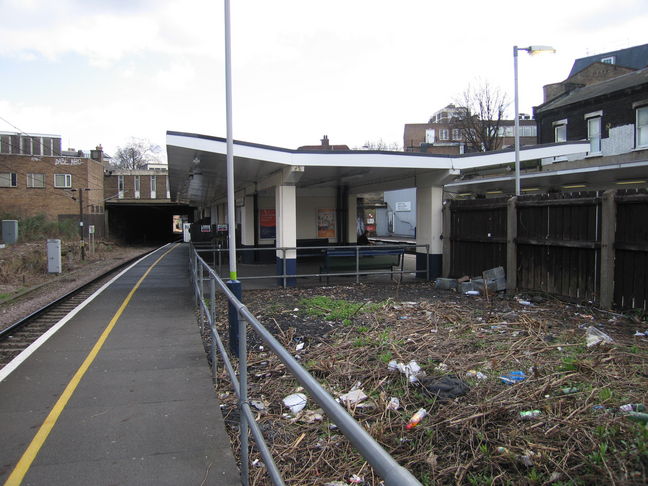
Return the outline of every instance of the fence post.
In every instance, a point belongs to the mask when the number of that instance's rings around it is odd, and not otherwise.
[[[507,202],[507,235],[506,258],[506,263],[507,291],[514,291],[517,287],[517,200],[518,200],[517,196],[512,196]]]
[[[249,426],[243,408],[244,406],[248,405],[248,384],[247,341],[247,322],[245,318],[241,318],[240,314],[236,316],[239,320],[238,352],[239,358],[239,387],[240,393],[239,400],[240,422],[240,444],[241,472],[242,485],[248,486],[249,482],[249,449],[248,432]]]
[[[215,278],[210,275],[210,317],[211,315],[210,324],[211,346],[210,352],[212,363],[212,376],[214,383],[216,383],[217,373],[216,340],[214,335],[216,326],[216,283]]]
[[[198,302],[200,318],[200,325],[201,337],[204,332],[204,319],[205,317],[203,305],[204,303],[204,284],[203,286],[204,278],[204,272],[203,265],[199,263],[198,290],[199,298]]]
[[[599,294],[600,304],[602,308],[609,309],[612,307],[614,296],[615,253],[616,212],[615,190],[606,190],[603,194],[602,199],[601,212],[601,262],[599,283],[600,285]]]
[[[442,243],[443,247],[442,254],[442,275],[445,279],[449,277],[451,268],[451,241],[450,237],[451,233],[451,211],[450,207],[451,203],[450,201],[445,201],[443,207],[442,213],[443,221],[442,237],[443,239]]]
[[[360,247],[358,246],[357,245],[355,249],[356,251],[356,257],[355,261],[356,265],[356,283],[359,283],[359,261],[359,257]]]

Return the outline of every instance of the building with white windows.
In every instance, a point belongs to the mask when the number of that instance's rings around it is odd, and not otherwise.
[[[59,135],[29,133],[0,132],[0,211],[2,218],[19,219],[41,215],[52,221],[67,219],[78,220],[81,210],[79,201],[83,198],[84,221],[95,226],[97,235],[103,235],[104,204],[102,151],[99,147],[91,152],[97,159],[80,156],[75,152],[72,156],[61,152],[61,139]],[[83,195],[79,195],[82,189]]]
[[[648,44],[576,59],[568,77],[563,81],[544,86],[544,102],[533,109],[539,145],[586,140],[589,144],[587,152],[558,157],[542,158],[534,163],[522,163],[521,186],[523,194],[571,191],[587,191],[611,189],[639,189],[648,187]],[[498,171],[465,171],[454,181],[445,186],[447,191],[465,197],[511,194],[515,191],[512,167],[507,166]]]
[[[432,115],[427,123],[413,123],[405,124],[404,129],[403,147],[405,152],[417,152],[454,155],[467,153],[475,150],[470,147],[470,143],[465,136],[464,131],[458,122],[459,118],[465,116],[466,109],[450,104]],[[530,115],[520,114],[520,127],[521,145],[532,145],[537,143],[535,122]],[[514,144],[514,120],[501,120],[497,135],[498,141],[498,149],[504,149]]]

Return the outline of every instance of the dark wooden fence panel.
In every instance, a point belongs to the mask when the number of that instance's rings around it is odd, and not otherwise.
[[[518,267],[517,282],[520,289],[538,290],[581,300],[596,300],[598,292],[598,270],[600,263],[600,224],[601,220],[600,199],[594,194],[587,193],[576,195],[547,195],[518,198],[518,228],[517,237]]]
[[[602,194],[590,192],[519,197],[513,214],[517,214],[517,233],[513,244],[517,254],[517,288],[522,289],[547,292],[579,300],[598,302],[601,285]],[[613,236],[606,236],[606,242],[614,243],[614,258],[606,265],[611,271],[614,264],[614,307],[622,309],[638,308],[648,312],[648,191],[644,190],[617,191],[614,199],[616,206],[616,229]],[[451,277],[480,275],[483,270],[506,264],[507,208],[505,199],[491,200],[453,201],[450,206],[451,229],[450,266]]]
[[[648,195],[645,191],[632,193],[628,191],[617,195],[616,199],[617,211],[617,219],[615,241],[615,277],[614,300],[616,306],[623,309],[636,308],[648,310]]]
[[[465,275],[473,276],[480,275],[484,270],[500,266],[506,266],[506,199],[492,199],[488,200],[453,201],[450,209],[451,225],[451,259],[450,276],[459,277]]]

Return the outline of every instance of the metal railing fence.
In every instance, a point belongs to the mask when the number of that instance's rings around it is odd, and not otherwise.
[[[244,486],[249,485],[249,450],[248,433],[250,433],[266,467],[273,485],[284,485],[281,475],[251,410],[248,395],[247,356],[247,328],[250,327],[266,344],[329,417],[384,481],[385,486],[421,486],[420,482],[406,469],[398,464],[365,430],[297,361],[272,335],[233,294],[226,284],[192,247],[190,258],[192,284],[200,314],[201,333],[208,325],[212,340],[210,352],[212,365],[212,377],[216,382],[217,370],[217,348],[237,396],[240,415],[241,478]],[[222,293],[236,309],[239,319],[239,356],[238,377],[216,327],[216,291]]]
[[[429,270],[430,264],[429,245],[403,244],[399,245],[346,245],[299,247],[259,247],[237,248],[237,254],[248,252],[281,252],[281,259],[283,263],[282,274],[268,275],[238,276],[239,281],[271,278],[282,279],[283,287],[287,287],[287,281],[294,278],[355,276],[356,283],[359,283],[359,275],[392,275],[397,274],[402,279],[403,274],[425,274],[425,279],[429,281]],[[308,254],[309,257],[325,256],[325,250],[348,250],[351,256],[355,255],[355,269],[349,272],[315,273],[287,273],[287,252],[296,252],[301,250],[319,251],[319,254]],[[416,248],[423,248],[426,259],[425,269],[419,270],[407,270],[403,267],[397,270],[376,271],[362,269],[360,261],[367,251],[378,250],[403,250],[403,259],[409,250],[416,252]],[[192,244],[200,255],[210,255],[213,267],[220,277],[224,274],[222,267],[228,256],[228,250],[208,243]],[[303,257],[297,254],[297,260]]]

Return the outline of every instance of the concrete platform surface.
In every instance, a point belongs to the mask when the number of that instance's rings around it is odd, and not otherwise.
[[[74,317],[0,384],[0,484],[49,485],[240,485],[240,478],[223,422],[196,322],[188,275],[188,245],[165,247],[147,257],[119,278]],[[169,249],[136,290],[83,376],[75,375],[137,282],[155,261]],[[48,435],[42,426],[49,414],[55,422]],[[61,406],[60,398],[72,386],[73,390],[69,400]],[[11,473],[21,469],[26,471],[21,482]],[[33,444],[34,436],[41,437],[45,436],[40,449]]]

